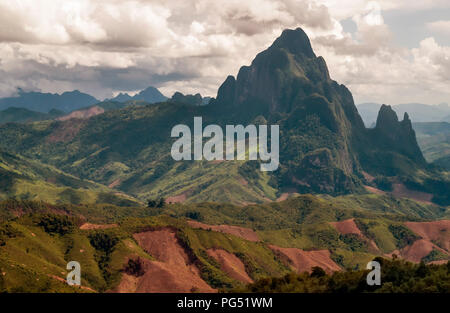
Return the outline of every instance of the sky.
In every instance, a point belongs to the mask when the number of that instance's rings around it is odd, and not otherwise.
[[[0,0],[0,97],[16,95],[18,89],[57,93],[76,89],[91,94],[99,99],[109,98],[121,92],[134,92],[153,85],[169,97],[177,90],[186,94],[199,92],[204,96],[216,96],[218,88],[228,75],[236,75],[241,65],[249,65],[257,53],[267,48],[281,33],[282,29],[302,27],[310,37],[314,51],[325,58],[332,78],[351,89],[356,103],[369,102],[392,104],[416,102],[429,104],[450,103],[450,0],[381,0],[375,1],[357,0],[140,0]]]

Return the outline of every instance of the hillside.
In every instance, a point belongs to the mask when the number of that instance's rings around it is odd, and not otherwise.
[[[373,196],[360,200],[344,197],[337,202],[306,195],[277,203],[247,206],[238,206],[208,203],[189,205],[167,205],[162,208],[137,208],[130,210],[112,206],[102,210],[100,206],[52,205],[41,203],[9,201],[0,203],[1,212],[19,212],[19,218],[0,220],[0,291],[30,292],[34,291],[97,292],[190,292],[194,291],[213,292],[220,290],[228,291],[268,277],[281,277],[289,273],[311,272],[315,266],[320,266],[329,274],[338,271],[363,269],[368,261],[377,256],[389,257],[392,253],[405,260],[443,263],[450,258],[449,245],[450,221],[430,222],[430,218],[448,217],[448,213],[435,206],[415,205],[407,200],[398,201],[387,197]],[[68,260],[79,260],[83,269],[81,290],[62,283],[66,273],[65,266]],[[383,203],[394,211],[385,211]],[[405,213],[403,206],[413,209]],[[441,231],[435,231],[434,223]]]
[[[11,123],[13,122],[18,123],[22,123],[38,121],[53,119],[64,114],[65,112],[54,109],[51,110],[47,113],[33,111],[23,108],[11,107],[0,112],[0,124],[5,123]]]
[[[28,200],[38,200],[56,204],[57,203],[89,204],[96,203],[112,203],[120,205],[128,205],[138,204],[135,200],[94,182],[80,179],[71,175],[65,173],[53,167],[46,165],[34,160],[30,160],[20,156],[11,154],[0,150],[0,199],[14,198]]]

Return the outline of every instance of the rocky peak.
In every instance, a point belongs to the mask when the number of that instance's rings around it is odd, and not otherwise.
[[[316,57],[312,49],[309,38],[302,29],[298,28],[294,30],[284,30],[269,48],[257,55],[250,65],[241,67],[236,79],[230,75],[221,86],[218,91],[216,104],[220,107],[235,112],[240,116],[247,116],[251,119],[260,114],[267,116],[273,113],[285,113],[291,111],[296,105],[300,104],[313,94],[324,95],[331,102],[336,98],[341,96],[335,94],[341,93],[340,87],[330,79],[326,63],[322,57]],[[233,106],[233,110],[228,109]]]
[[[405,113],[402,121],[399,121],[396,112],[388,105],[382,105],[379,112],[375,129],[375,133],[379,142],[387,149],[398,152],[409,157],[411,159],[422,164],[425,163],[422,153],[417,143],[416,136],[410,119],[408,113]]]
[[[390,105],[387,105],[383,104],[380,109],[378,115],[376,124],[376,128],[383,129],[392,129],[398,127],[398,123],[399,123],[397,115]]]
[[[280,37],[278,37],[272,45],[271,48],[276,48],[285,49],[291,53],[295,55],[299,55],[301,54],[309,58],[315,58],[316,56],[312,49],[310,41],[306,33],[300,28],[293,30],[287,29],[283,31]]]

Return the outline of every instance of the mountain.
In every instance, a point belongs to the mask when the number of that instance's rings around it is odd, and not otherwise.
[[[119,102],[125,102],[133,100],[139,101],[143,101],[147,103],[155,103],[162,102],[168,99],[168,98],[163,95],[157,88],[151,86],[141,91],[137,94],[133,96],[131,96],[126,93],[121,93],[115,97],[111,99],[110,99],[106,101]]]
[[[432,122],[449,121],[448,117],[450,113],[450,107],[448,104],[444,103],[437,105],[429,105],[417,103],[409,103],[407,104],[399,104],[391,106],[398,115],[403,116],[407,111],[413,123],[420,122]],[[372,103],[363,103],[358,105],[357,104],[358,111],[363,119],[366,126],[368,127],[372,127],[377,118],[377,114],[382,104]]]
[[[3,110],[10,107],[23,108],[34,111],[45,113],[47,113],[53,109],[68,112],[100,102],[93,97],[77,90],[60,94],[56,94],[36,92],[26,92],[20,89],[18,91],[18,96],[0,99],[0,109]]]
[[[331,79],[324,59],[315,55],[307,35],[300,29],[284,31],[269,48],[258,54],[249,66],[242,66],[236,78],[229,76],[219,88],[217,97],[204,106],[169,101],[149,105],[141,104],[108,111],[83,120],[52,121],[38,126],[9,124],[0,126],[0,147],[29,158],[39,157],[41,162],[47,163],[75,176],[111,186],[142,200],[162,196],[172,202],[183,201],[196,202],[207,201],[230,202],[243,204],[273,201],[292,193],[311,193],[337,195],[353,193],[364,194],[367,188],[384,188],[386,192],[402,196],[420,193],[420,200],[450,204],[448,192],[449,183],[444,174],[427,164],[420,150],[408,114],[400,121],[391,106],[381,106],[375,128],[367,130],[357,110],[350,90]],[[202,116],[204,125],[213,124],[221,125],[276,124],[280,126],[280,166],[276,172],[260,172],[258,161],[229,161],[225,162],[191,161],[175,162],[169,153],[174,139],[170,136],[172,127],[178,124],[193,125],[194,116]]]
[[[13,122],[22,123],[38,121],[44,120],[53,119],[64,114],[65,112],[54,109],[51,110],[47,113],[38,112],[29,110],[24,108],[11,107],[5,110],[0,111],[0,123],[6,123]]]
[[[216,100],[211,104],[222,115],[230,119],[248,123],[261,114],[270,124],[279,124],[281,136],[280,159],[281,168],[277,175],[279,186],[286,188],[294,188],[300,192],[311,192],[335,194],[353,192],[357,192],[363,184],[368,184],[367,176],[407,177],[415,181],[415,175],[427,167],[426,163],[418,146],[408,115],[400,122],[391,107],[383,106],[379,111],[376,129],[366,129],[353,101],[350,91],[330,78],[325,61],[322,57],[317,57],[312,50],[308,37],[301,29],[284,31],[280,37],[266,50],[257,55],[250,66],[245,66],[241,68],[236,79],[230,75],[219,89]]]

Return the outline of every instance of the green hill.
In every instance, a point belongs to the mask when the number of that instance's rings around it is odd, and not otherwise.
[[[53,119],[64,114],[65,112],[53,109],[48,113],[37,112],[22,108],[11,107],[0,112],[0,124],[5,123],[17,122],[19,123],[39,121],[44,120]]]
[[[51,166],[45,165],[37,161],[24,158],[20,156],[11,154],[0,150],[0,199],[14,198],[28,200],[39,200],[54,203],[71,203],[75,204],[84,203],[112,203],[126,205],[136,204],[137,202],[130,197],[118,193],[106,187],[91,181],[81,180],[76,177],[65,173]]]
[[[329,250],[330,260],[343,270],[362,270],[370,259],[397,250],[406,251],[421,237],[405,226],[408,221],[423,222],[446,217],[450,214],[433,205],[420,205],[383,196],[371,196],[360,198],[345,196],[339,198],[323,199],[310,195],[306,195],[281,202],[261,205],[241,206],[211,203],[167,205],[161,208],[139,208],[127,209],[115,206],[57,205],[26,201],[6,201],[0,203],[0,212],[17,212],[18,208],[22,209],[20,217],[10,218],[16,214],[0,217],[0,274],[0,291],[18,292],[93,291],[101,292],[118,288],[125,274],[133,270],[128,267],[154,261],[162,255],[148,253],[134,235],[143,232],[150,235],[163,229],[175,235],[178,243],[186,252],[199,270],[200,277],[213,288],[220,288],[226,291],[244,287],[243,283],[232,276],[208,252],[219,249],[235,256],[243,265],[247,274],[252,280],[256,281],[270,277],[281,277],[293,271],[292,267],[272,246],[307,252]],[[82,285],[90,289],[75,289],[59,281],[65,279],[65,264],[75,259],[82,265]],[[255,234],[261,241],[243,238],[242,232],[230,233],[210,228],[220,225],[234,225]],[[362,235],[340,232],[332,223],[340,223],[353,219]],[[423,261],[445,260],[450,258],[449,252],[443,253],[424,255]],[[439,249],[444,250],[446,242],[435,242]],[[208,226],[204,229],[197,228],[192,221]],[[145,265],[142,274],[136,274],[136,279],[145,274]],[[168,244],[156,245],[162,249]],[[160,269],[152,274],[158,275]]]

